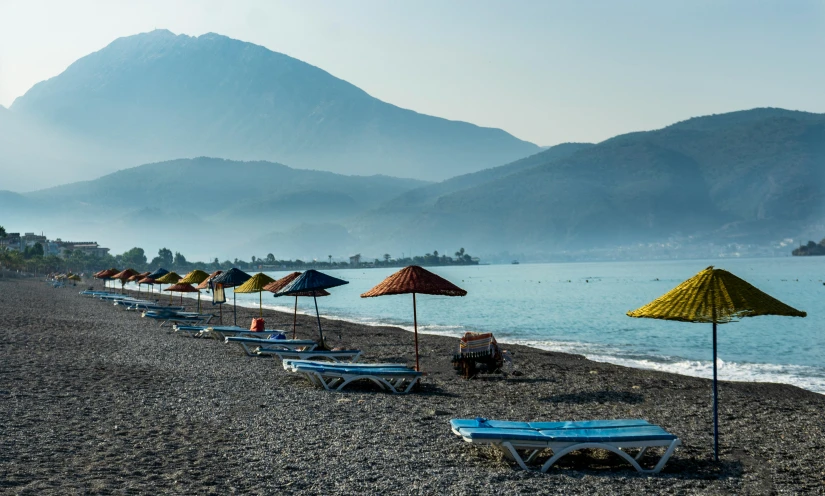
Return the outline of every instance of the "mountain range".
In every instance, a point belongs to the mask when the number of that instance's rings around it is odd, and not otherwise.
[[[71,65],[65,72],[34,87],[8,109],[0,108],[0,212],[0,223],[11,229],[43,230],[54,236],[95,239],[119,251],[138,245],[150,251],[166,245],[193,258],[265,256],[308,259],[364,253],[365,258],[436,251],[449,254],[461,247],[488,260],[557,260],[674,257],[702,257],[785,254],[795,239],[820,239],[825,228],[825,114],[765,108],[692,118],[657,130],[624,134],[599,143],[568,143],[542,149],[499,131],[422,115],[374,99],[356,87],[310,65],[261,47],[213,34],[191,37],[159,31],[120,39]]]
[[[574,143],[559,145],[517,161],[435,183],[382,176],[347,176],[328,172],[296,169],[275,163],[231,161],[211,158],[179,159],[130,168],[93,180],[22,194],[0,191],[0,210],[35,221],[49,216],[55,227],[77,233],[107,233],[110,239],[128,238],[130,246],[170,245],[205,258],[235,254],[304,258],[342,257],[360,251],[367,256],[438,251],[450,253],[460,247],[488,258],[501,259],[515,255],[531,260],[641,257],[662,249],[674,256],[708,256],[724,254],[781,254],[787,239],[815,235],[825,224],[825,115],[774,109],[758,109],[686,120],[659,130],[621,135],[598,144]]]
[[[118,39],[101,50],[77,60],[59,75],[37,84],[0,113],[0,125],[24,128],[25,142],[9,139],[0,150],[0,172],[12,170],[25,179],[9,189],[27,190],[26,184],[49,186],[42,174],[27,175],[28,167],[37,170],[72,168],[80,178],[91,178],[126,167],[175,158],[204,156],[280,162],[295,167],[364,175],[380,174],[429,180],[439,180],[501,164],[536,153],[540,148],[500,130],[425,115],[378,100],[359,88],[309,64],[260,46],[212,33],[194,37],[158,30]],[[54,153],[43,156],[42,149],[53,149]]]

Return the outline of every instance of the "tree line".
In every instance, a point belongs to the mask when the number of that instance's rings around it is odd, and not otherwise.
[[[272,252],[263,257],[253,256],[248,261],[236,258],[221,260],[214,258],[211,262],[189,261],[181,252],[173,252],[165,247],[160,249],[155,257],[149,259],[143,248],[135,247],[120,254],[95,255],[78,250],[67,250],[62,257],[44,254],[44,248],[39,242],[31,247],[25,247],[23,251],[0,249],[0,268],[38,274],[55,272],[92,273],[105,268],[131,268],[138,271],[152,271],[161,267],[181,274],[197,269],[209,272],[217,270],[227,270],[234,267],[247,271],[260,270],[303,270],[314,268],[339,269],[361,267],[386,267],[416,265],[436,266],[441,265],[471,265],[478,264],[478,259],[472,257],[462,248],[455,252],[454,257],[441,254],[437,251],[420,256],[394,258],[389,254],[384,254],[382,259],[376,259],[352,265],[347,261],[333,261],[330,254],[326,260],[278,260]],[[0,225],[0,238],[5,237],[6,231]]]

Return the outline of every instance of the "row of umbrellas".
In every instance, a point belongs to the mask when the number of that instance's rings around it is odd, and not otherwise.
[[[736,321],[741,318],[768,315],[805,317],[806,313],[789,306],[765,293],[729,272],[711,266],[650,303],[626,314],[631,317],[660,319],[712,324],[713,360],[713,413],[714,459],[718,461],[718,448],[717,325]],[[294,272],[276,281],[262,273],[252,276],[234,267],[224,273],[217,272],[209,275],[201,271],[194,271],[185,277],[185,284],[180,277],[168,277],[170,273],[163,274],[154,282],[181,283],[166,289],[184,292],[197,290],[188,285],[200,282],[202,288],[204,284],[235,288],[234,293],[273,292],[276,297],[292,296],[296,297],[293,336],[297,317],[297,297],[313,296],[320,338],[323,345],[323,334],[317,302],[317,296],[329,296],[328,289],[349,283],[315,270],[308,270],[304,273]],[[418,346],[416,294],[451,296],[465,296],[467,292],[441,277],[418,266],[409,266],[393,274],[372,289],[362,294],[362,298],[412,293],[416,370],[420,370]],[[115,268],[94,275],[103,279],[122,279],[127,271],[117,273]],[[259,302],[262,316],[262,296]]]

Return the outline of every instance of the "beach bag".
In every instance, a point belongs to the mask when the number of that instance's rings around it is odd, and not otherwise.
[[[251,331],[264,331],[265,329],[265,322],[263,318],[253,318],[252,321],[250,328]]]

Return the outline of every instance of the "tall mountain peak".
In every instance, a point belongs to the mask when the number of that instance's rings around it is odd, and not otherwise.
[[[378,174],[436,180],[495,166],[539,152],[538,146],[518,139],[501,130],[425,115],[378,100],[357,87],[305,62],[254,44],[210,32],[197,37],[177,35],[167,30],[157,30],[117,39],[102,49],[78,60],[58,76],[38,84],[13,103],[11,109],[144,162],[205,155],[245,160],[272,160],[294,166],[354,174]]]

